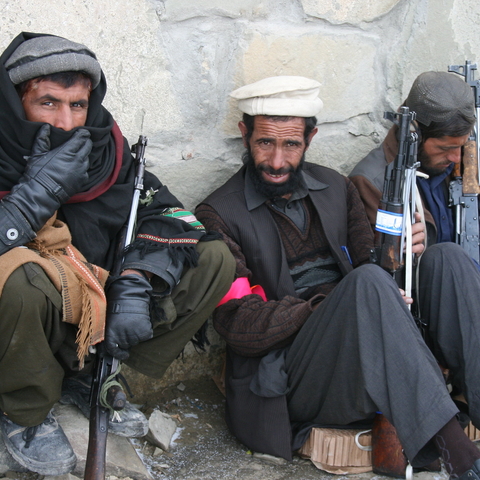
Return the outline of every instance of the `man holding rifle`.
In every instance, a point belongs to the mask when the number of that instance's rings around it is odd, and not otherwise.
[[[220,232],[237,261],[236,280],[214,314],[214,326],[227,342],[227,422],[235,435],[251,449],[289,459],[302,444],[313,426],[350,426],[369,423],[380,410],[395,426],[406,455],[414,467],[425,466],[441,455],[451,476],[471,475],[479,479],[480,453],[463,431],[456,417],[458,410],[450,397],[436,360],[425,343],[407,306],[412,300],[404,297],[391,276],[379,266],[369,263],[373,242],[373,234],[361,200],[353,183],[333,170],[304,161],[308,147],[317,130],[315,116],[322,107],[318,82],[302,77],[281,76],[264,79],[236,90],[232,94],[244,116],[239,125],[245,147],[244,167],[196,208],[196,215],[208,229]],[[423,224],[417,223],[413,229],[415,254],[423,251]],[[480,371],[478,367],[475,386],[480,384]],[[424,303],[432,301],[426,292]],[[473,344],[480,336],[469,339]]]
[[[452,206],[452,185],[459,181],[456,171],[460,172],[460,165],[464,151],[472,143],[473,129],[475,122],[475,97],[470,84],[454,73],[442,72],[426,72],[418,75],[403,105],[416,113],[420,141],[418,158],[420,175],[416,182],[420,196],[420,211],[423,210],[427,231],[426,248],[418,267],[418,283],[416,289],[418,315],[423,322],[427,342],[440,364],[449,371],[453,388],[452,395],[462,410],[469,415],[476,427],[480,424],[480,407],[477,375],[480,368],[480,359],[476,339],[480,337],[478,317],[480,310],[480,277],[478,261],[478,195],[465,195],[455,211]],[[385,167],[393,162],[398,146],[398,129],[395,125],[390,130],[382,144],[358,163],[349,176],[357,188],[364,203],[371,226],[375,230],[376,212],[381,196]],[[461,208],[473,219],[463,238],[471,243],[462,245],[455,243],[458,239],[457,230],[469,224],[455,216],[462,213]],[[478,189],[478,176],[473,181]],[[474,152],[478,146],[473,145]]]
[[[203,324],[232,281],[234,266],[232,257],[217,235],[208,235],[203,227],[153,175],[146,172],[137,219],[137,233],[124,258],[120,275],[107,278],[119,255],[120,235],[130,213],[135,177],[135,164],[128,145],[111,115],[102,105],[107,83],[95,55],[85,46],[51,35],[21,33],[5,50],[0,61],[0,289],[0,427],[7,449],[22,466],[43,475],[61,475],[74,469],[76,459],[67,439],[50,411],[60,398],[63,380],[63,401],[77,404],[87,414],[93,355],[89,354],[90,347],[103,340],[108,353],[145,374],[159,378]],[[125,436],[143,436],[149,426],[143,414],[128,404],[108,422],[110,431]]]
[[[427,245],[454,241],[454,223],[453,212],[449,205],[449,195],[448,184],[451,179],[454,166],[460,163],[462,154],[462,147],[466,144],[475,122],[475,102],[471,87],[456,74],[444,72],[424,72],[414,82],[404,105],[416,113],[420,140],[418,159],[420,163],[419,171],[427,174],[429,178],[418,177],[417,183],[425,208],[425,219],[427,227]],[[363,200],[372,228],[375,227],[377,212],[383,186],[385,168],[395,157],[398,148],[397,127],[393,126],[380,146],[374,150],[353,169],[349,176],[356,186]]]

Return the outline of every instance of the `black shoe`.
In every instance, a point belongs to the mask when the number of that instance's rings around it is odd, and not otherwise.
[[[45,420],[40,424],[34,427],[24,427],[13,422],[3,413],[0,417],[0,427],[7,450],[20,465],[33,472],[48,476],[59,476],[71,472],[76,466],[76,456],[70,444],[61,427],[57,422],[51,411],[50,411]]]
[[[462,474],[458,479],[459,480],[480,480],[480,459],[477,459],[469,470]]]
[[[453,399],[453,400],[459,411],[456,416],[459,423],[462,428],[463,429],[464,429],[469,425],[471,420],[469,416],[469,408],[467,404],[461,400]]]
[[[127,401],[125,407],[121,410],[110,415],[108,428],[110,432],[120,436],[136,438],[145,436],[148,432],[148,421],[144,414]],[[76,405],[87,419],[90,417],[90,405],[89,401],[90,393],[90,387],[92,379],[91,375],[80,375],[73,377],[65,378],[62,387],[62,395],[60,399],[60,403],[66,405]]]

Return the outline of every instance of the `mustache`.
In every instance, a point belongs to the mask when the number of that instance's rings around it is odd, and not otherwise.
[[[255,165],[255,161],[249,147],[247,148],[242,157],[243,163],[249,166],[249,175],[256,191],[268,198],[276,198],[293,192],[301,184],[302,180],[301,172],[302,172],[305,155],[304,153],[299,165],[295,168],[291,166],[287,166],[279,169],[275,169],[266,165]],[[285,182],[279,184],[267,182],[261,173],[263,171],[267,172],[272,175],[283,175],[287,173],[291,173]]]
[[[285,167],[277,169],[275,169],[268,165],[261,164],[256,167],[258,171],[268,173],[266,174],[273,175],[283,175],[295,172],[295,169],[292,167]]]

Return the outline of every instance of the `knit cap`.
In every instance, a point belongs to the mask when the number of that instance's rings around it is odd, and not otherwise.
[[[57,36],[40,36],[25,41],[17,48],[6,62],[5,65],[12,83],[16,85],[31,79],[60,72],[73,71],[85,72],[92,80],[92,89],[96,88],[101,78],[101,68],[94,53],[85,46]]]
[[[448,120],[458,112],[463,114],[468,117],[475,117],[474,95],[469,84],[456,75],[448,72],[439,72],[429,71],[419,75],[414,82],[407,98],[404,104],[412,111],[416,112],[416,117],[419,122],[427,126],[432,122],[443,122]]]

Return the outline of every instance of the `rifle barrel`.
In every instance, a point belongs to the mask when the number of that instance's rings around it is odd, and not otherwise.
[[[94,380],[92,386],[90,405],[89,435],[84,480],[104,480],[106,471],[106,453],[109,416],[109,409],[101,405],[100,396],[105,380],[117,370],[119,362],[104,350],[103,341],[97,346],[97,354]],[[132,203],[128,221],[121,251],[112,269],[112,273],[119,275],[123,261],[123,251],[132,242],[140,196],[144,187],[143,182],[145,170],[145,159],[144,154],[147,143],[147,138],[141,135],[137,143],[131,148],[135,156],[137,166]],[[124,393],[119,387],[111,386],[106,396],[108,404],[115,410],[121,410],[127,401]]]

